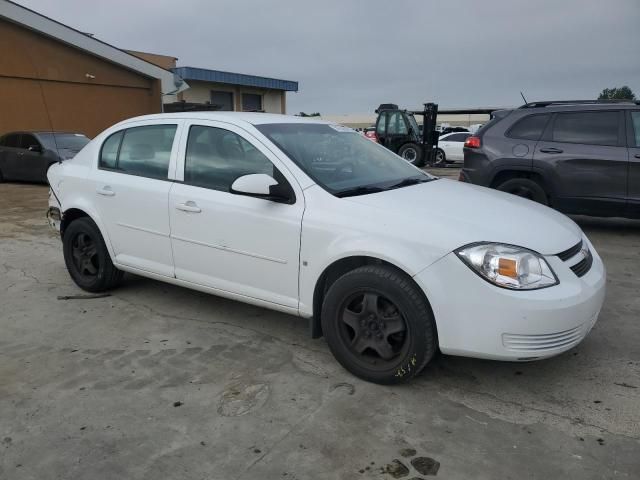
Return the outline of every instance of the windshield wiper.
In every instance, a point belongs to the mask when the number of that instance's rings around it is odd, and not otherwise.
[[[350,189],[346,189],[335,193],[335,197],[336,196],[340,198],[352,196],[364,195],[368,194],[381,192],[386,189],[380,187],[374,186],[359,186]]]
[[[431,178],[427,177],[421,178],[414,177],[410,177],[390,186],[386,187],[385,190],[388,190],[400,188],[417,184],[422,183],[428,182],[437,179],[435,178]]]

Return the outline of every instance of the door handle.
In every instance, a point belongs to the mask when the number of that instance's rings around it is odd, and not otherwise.
[[[549,148],[540,148],[540,150],[539,151],[543,153],[556,154],[563,153],[563,150],[557,148],[551,147],[547,147]]]
[[[636,158],[640,159],[640,154],[636,154],[634,155],[635,157]]]
[[[105,196],[111,196],[109,197],[115,196],[115,193],[110,186],[105,186],[101,188],[98,188],[96,191],[97,194]]]
[[[187,202],[176,205],[176,209],[187,212],[194,213],[199,213],[201,212],[201,208],[193,201],[187,201]]]

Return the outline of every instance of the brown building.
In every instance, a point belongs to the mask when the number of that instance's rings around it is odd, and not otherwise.
[[[139,56],[135,56],[7,0],[0,0],[0,135],[8,131],[21,130],[50,130],[80,132],[92,137],[109,126],[125,118],[162,111],[163,100],[176,98],[172,95],[188,86],[171,72]]]

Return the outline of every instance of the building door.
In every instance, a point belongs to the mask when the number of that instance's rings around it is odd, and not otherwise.
[[[235,111],[233,93],[224,91],[211,91],[211,104],[215,107],[220,111]]]

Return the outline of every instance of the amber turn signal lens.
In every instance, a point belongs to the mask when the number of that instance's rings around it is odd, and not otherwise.
[[[512,278],[517,278],[517,264],[516,260],[505,258],[500,258],[498,265],[498,272],[500,275]]]

